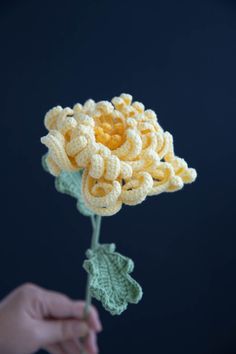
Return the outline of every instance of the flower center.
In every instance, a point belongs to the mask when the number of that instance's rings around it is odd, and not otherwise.
[[[112,121],[108,122],[107,120],[103,122],[99,122],[95,127],[95,137],[97,142],[101,143],[106,146],[111,150],[117,149],[119,147],[123,144],[124,140],[124,127],[122,123],[120,122],[114,122]]]

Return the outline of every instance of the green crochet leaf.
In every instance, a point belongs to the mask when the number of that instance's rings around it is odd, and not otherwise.
[[[129,303],[138,303],[142,297],[142,289],[138,283],[128,274],[134,270],[134,264],[132,260],[116,252],[115,251],[115,244],[101,244],[94,251],[88,250],[86,254],[88,258],[83,264],[84,269],[90,274],[90,292],[93,297],[101,301],[105,309],[113,315],[120,315],[127,307]]]
[[[62,171],[60,175],[59,176],[55,178],[55,186],[58,192],[60,192],[71,196],[77,199],[77,208],[83,215],[88,216],[92,216],[93,212],[85,206],[85,205],[81,189],[82,187],[82,172],[80,171],[74,172],[70,172]]]
[[[70,172],[62,171],[60,175],[59,176],[55,178],[55,186],[58,192],[66,194],[71,196],[77,199],[77,208],[82,214],[86,216],[90,216],[94,215],[92,211],[88,209],[85,205],[83,197],[81,190],[82,184],[82,171]],[[45,154],[42,158],[42,165],[45,171],[49,172],[46,161],[47,154]]]

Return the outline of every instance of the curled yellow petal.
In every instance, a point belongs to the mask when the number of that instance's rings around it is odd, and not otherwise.
[[[71,135],[71,139],[76,138],[78,136],[82,136],[86,137],[86,139],[90,142],[95,142],[94,130],[92,126],[82,124],[78,124],[76,128],[72,131]]]
[[[93,207],[107,207],[115,205],[120,195],[121,191],[121,186],[119,182],[118,181],[114,181],[110,183],[104,183],[99,185],[95,187],[97,189],[92,191],[92,190],[95,184],[96,184],[96,180],[91,177],[86,170],[85,170],[83,174],[82,183],[82,188],[84,197],[87,204],[92,206]],[[98,190],[99,187],[101,190],[101,196],[94,196],[93,193]]]
[[[83,136],[77,136],[77,137],[73,139],[68,143],[67,142],[66,148],[66,152],[68,155],[69,156],[74,156],[84,149],[86,146],[88,142],[86,138]]]
[[[191,168],[186,169],[188,170],[183,171],[180,175],[180,176],[182,179],[184,183],[191,183],[195,181],[197,177],[197,173],[195,169]]]
[[[44,121],[45,127],[49,130],[55,129],[56,127],[57,119],[59,115],[62,110],[62,107],[60,106],[56,106],[48,111],[45,116]]]
[[[145,107],[141,102],[135,101],[135,103],[134,101],[132,105],[136,110],[137,112],[142,113],[144,112]]]
[[[145,162],[145,170],[150,171],[155,170],[158,166],[160,162],[160,159],[156,151],[149,149],[151,150],[148,150],[144,151],[143,155],[142,155]]]
[[[51,154],[48,154],[45,161],[46,161],[46,163],[50,173],[55,176],[58,176],[61,172],[61,168],[58,166],[50,155]]]
[[[78,124],[82,124],[86,126],[87,125],[93,128],[95,124],[94,120],[88,115],[81,112],[78,112],[78,113],[74,115],[74,117]]]
[[[111,155],[111,153],[110,149],[103,145],[104,144],[98,143],[97,144],[98,148],[98,152],[101,156],[105,158]]]
[[[67,107],[63,109],[62,109],[58,115],[56,123],[57,130],[59,130],[60,132],[61,127],[66,120],[73,115],[73,110],[71,108]]]
[[[122,98],[126,105],[130,105],[132,101],[132,95],[124,93],[123,93],[119,96]]]
[[[142,143],[143,147],[142,152],[144,151],[151,150],[156,151],[157,149],[157,138],[158,134],[154,132],[150,132],[152,133],[149,133],[142,135]]]
[[[150,192],[149,193],[150,197],[152,195],[157,195],[165,191],[166,191],[170,184],[171,179],[175,176],[174,170],[170,163],[161,162],[160,164],[155,171],[152,171],[151,173],[153,180],[153,186]]]
[[[65,147],[64,138],[59,131],[50,131],[50,133],[46,136],[41,138],[41,142],[49,148],[50,155],[51,157],[59,167],[62,170],[70,171],[74,171],[76,169],[75,168],[72,164],[65,151]]]
[[[97,153],[98,149],[98,147],[96,143],[89,143],[85,146],[87,147],[84,149],[75,156],[75,160],[79,168],[86,168],[89,164],[93,155]]]
[[[115,180],[119,176],[121,167],[120,165],[120,161],[118,157],[113,155],[111,155],[111,156],[107,158],[106,163],[106,167],[105,176],[104,174],[105,179],[110,180]]]
[[[101,101],[96,104],[96,109],[101,111],[106,114],[111,114],[114,109],[113,105],[108,101]]]
[[[127,163],[122,161],[121,162],[121,167],[120,174],[121,178],[126,179],[127,179],[131,178],[133,171],[132,167]]]
[[[166,190],[168,192],[172,192],[177,191],[183,188],[184,183],[183,182],[182,178],[181,178],[178,176],[174,176],[170,179],[169,184]]]
[[[87,204],[87,207],[95,213],[95,214],[103,216],[111,216],[115,214],[120,211],[120,210],[122,206],[122,202],[118,200],[114,205],[107,207],[94,207],[93,205]]]
[[[141,135],[138,135],[137,131],[133,129],[128,129],[127,132],[127,140],[129,141],[130,145],[130,149],[127,156],[126,157],[127,160],[131,160],[135,158],[141,153],[142,149],[142,140],[140,136]]]
[[[76,121],[73,117],[67,117],[67,119],[65,119],[65,120],[60,123],[62,124],[60,124],[58,129],[62,135],[66,136],[68,132],[69,132],[77,126],[77,122]]]
[[[174,156],[171,160],[171,162],[170,162],[174,169],[176,175],[180,176],[182,179],[184,183],[190,183],[194,182],[197,176],[197,173],[195,169],[191,168],[188,167],[188,165],[185,160],[176,156]]]
[[[96,154],[91,157],[91,163],[89,171],[89,175],[94,178],[97,179],[101,178],[103,176],[104,170],[104,160],[102,156],[98,154]]]
[[[138,127],[139,131],[143,134],[143,133],[146,134],[144,133],[154,132],[155,130],[155,129],[152,123],[148,122],[139,122]]]
[[[144,113],[145,115],[148,119],[149,120],[156,122],[157,118],[156,114],[153,110],[149,109],[147,111],[146,109]]]
[[[135,205],[141,203],[146,197],[150,191],[152,187],[153,183],[153,180],[150,174],[146,172],[139,172],[138,174],[133,177],[130,181],[123,185],[121,194],[121,198],[122,202],[128,205]]]
[[[158,141],[157,148],[157,152],[161,160],[165,155],[170,151],[171,147],[172,143],[173,145],[173,140],[172,136],[169,132],[165,132],[162,136],[162,134],[157,134]]]
[[[83,108],[84,112],[86,112],[88,114],[92,114],[94,111],[96,107],[96,104],[94,100],[90,99],[88,99],[84,104]]]
[[[132,148],[132,145],[130,141],[126,140],[124,144],[120,147],[114,150],[113,149],[113,154],[120,158],[122,160],[128,159],[127,158],[129,154],[129,152]]]

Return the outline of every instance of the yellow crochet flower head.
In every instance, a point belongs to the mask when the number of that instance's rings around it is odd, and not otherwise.
[[[184,159],[175,156],[174,152],[172,135],[168,132],[164,132],[158,122],[154,111],[145,109],[143,104],[139,102],[132,102],[132,96],[128,94],[122,94],[118,97],[114,97],[111,102],[107,101],[101,101],[97,103],[90,99],[83,105],[77,104],[72,108],[53,107],[45,116],[45,125],[49,132],[47,136],[41,138],[41,142],[47,146],[49,150],[46,161],[49,170],[52,175],[57,176],[63,171],[77,171],[83,168],[82,191],[85,203],[90,210],[99,215],[113,215],[119,211],[123,203],[129,205],[135,205],[142,202],[148,196],[155,195],[165,192],[172,192],[181,189],[185,183],[190,183],[194,181],[197,175],[195,169],[189,168]]]

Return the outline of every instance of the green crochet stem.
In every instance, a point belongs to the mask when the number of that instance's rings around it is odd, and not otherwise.
[[[91,218],[93,233],[90,249],[86,250],[86,258],[83,263],[83,267],[88,274],[88,279],[86,291],[86,303],[84,311],[84,317],[88,315],[90,305],[93,297],[102,303],[103,307],[113,315],[120,315],[127,307],[129,303],[138,303],[142,297],[142,289],[138,283],[130,276],[134,269],[134,262],[129,258],[115,251],[117,246],[114,243],[104,244],[99,243],[99,238],[101,222],[101,217],[94,214],[86,205],[82,190],[82,170],[74,172],[63,171],[55,179],[55,186],[58,192],[69,195],[77,200],[76,206],[79,212],[86,216]],[[44,155],[42,162],[44,169],[48,172],[46,161]]]
[[[101,226],[101,216],[97,216],[93,215],[92,217],[91,215],[91,220],[93,228],[93,232],[91,244],[91,250],[93,250],[94,251],[97,247],[99,243],[100,230]],[[89,310],[89,306],[91,305],[91,301],[92,297],[90,291],[90,284],[91,276],[89,273],[87,278],[86,295],[86,302],[84,312],[84,314],[85,318],[88,314]]]
[[[138,283],[130,276],[134,269],[134,262],[129,258],[115,251],[117,246],[114,243],[104,244],[99,243],[99,239],[101,223],[101,216],[95,215],[86,205],[82,190],[82,170],[74,172],[63,171],[55,179],[55,186],[58,192],[68,195],[76,199],[76,205],[79,212],[86,216],[91,218],[93,232],[90,249],[86,251],[87,259],[84,260],[83,267],[88,274],[84,312],[84,320],[88,315],[93,297],[102,303],[103,307],[113,315],[120,315],[127,307],[129,303],[137,304],[142,298],[142,289]],[[45,170],[49,172],[46,161],[47,154],[42,159],[42,164]],[[84,348],[84,340],[82,339],[79,341],[82,354],[86,354]]]
[[[97,216],[93,215],[91,217],[91,221],[93,230],[91,244],[91,250],[95,250],[99,244],[99,240],[101,225],[101,216]],[[84,317],[85,318],[88,316],[90,307],[92,302],[92,298],[90,290],[91,274],[89,273],[87,277],[86,294],[85,300]],[[86,354],[85,350],[83,348],[83,340],[81,340],[82,348],[81,347],[82,351],[81,354]]]

